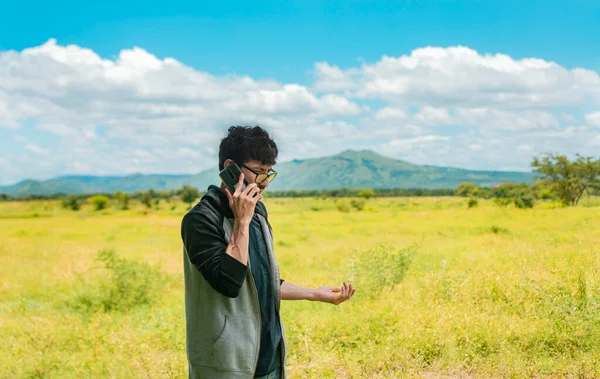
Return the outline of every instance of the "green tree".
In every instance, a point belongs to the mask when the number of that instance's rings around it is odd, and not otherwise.
[[[544,179],[542,180],[537,180],[531,187],[532,193],[535,199],[550,199],[554,197],[553,188],[553,184],[551,180]]]
[[[541,157],[535,157],[531,164],[535,172],[541,174],[543,179],[547,179],[551,181],[553,190],[565,205],[569,205],[573,206],[577,205],[583,194],[590,191],[591,189],[600,187],[600,160],[595,160],[591,157],[584,157],[578,154],[576,159],[572,161],[563,155],[547,154]]]
[[[118,191],[116,191],[113,196],[120,204],[121,210],[125,210],[129,209],[128,204],[129,206],[130,197],[129,193],[125,193]]]
[[[63,199],[62,204],[63,208],[67,209],[68,208],[72,210],[77,211],[80,209],[81,205],[79,198],[76,196],[68,196],[67,198]]]
[[[534,198],[532,192],[529,190],[523,190],[521,191],[515,195],[514,199],[514,203],[517,208],[533,208],[534,204]]]
[[[363,198],[359,198],[361,199],[352,199],[351,202],[351,206],[358,210],[359,211],[361,211],[365,209],[365,204],[366,200]]]
[[[455,196],[470,197],[473,193],[477,188],[477,187],[474,183],[470,182],[462,182],[455,188],[454,192]]]
[[[189,185],[187,185],[182,188],[181,192],[182,200],[186,203],[188,204],[188,208],[200,195],[200,194],[197,188]]]
[[[152,194],[150,191],[146,191],[142,194],[141,201],[148,209],[152,208]]]
[[[480,198],[488,199],[492,197],[492,192],[491,188],[487,187],[480,187],[473,191],[472,195],[477,197]]]
[[[519,193],[524,190],[528,190],[528,186],[526,184],[508,183],[501,183],[492,189],[492,195],[494,198],[507,199],[513,199]]]
[[[108,206],[109,202],[110,201],[108,197],[104,195],[96,195],[94,196],[93,196],[89,199],[90,203],[94,206],[96,210],[100,210],[104,209]]]
[[[358,196],[364,198],[364,199],[368,199],[374,196],[375,195],[374,190],[370,189],[363,189],[358,192]]]
[[[121,198],[122,209],[125,210],[129,209],[130,194],[128,193],[123,193],[122,197]]]

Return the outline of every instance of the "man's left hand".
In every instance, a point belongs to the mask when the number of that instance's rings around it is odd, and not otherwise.
[[[317,289],[316,294],[316,299],[319,301],[337,305],[350,299],[354,294],[357,290],[351,284],[344,282],[342,287],[335,287],[323,286]]]

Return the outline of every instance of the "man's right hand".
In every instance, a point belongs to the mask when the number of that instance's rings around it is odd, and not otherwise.
[[[233,212],[235,219],[241,221],[250,222],[253,216],[256,204],[262,199],[262,195],[258,186],[256,183],[252,183],[244,188],[244,174],[242,173],[236,186],[235,192],[232,195],[229,188],[224,189],[229,200],[229,204]]]

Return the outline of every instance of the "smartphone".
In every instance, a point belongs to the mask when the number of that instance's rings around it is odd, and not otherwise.
[[[240,176],[242,172],[240,168],[236,163],[231,163],[228,167],[221,171],[220,170],[219,176],[223,182],[227,185],[232,194],[235,192],[235,186],[237,185]],[[244,181],[244,186],[247,186],[249,184],[245,178]]]

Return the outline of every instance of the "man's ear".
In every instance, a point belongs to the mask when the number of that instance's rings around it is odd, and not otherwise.
[[[234,161],[230,159],[226,159],[224,163],[224,168],[226,168],[230,166],[233,162]]]

